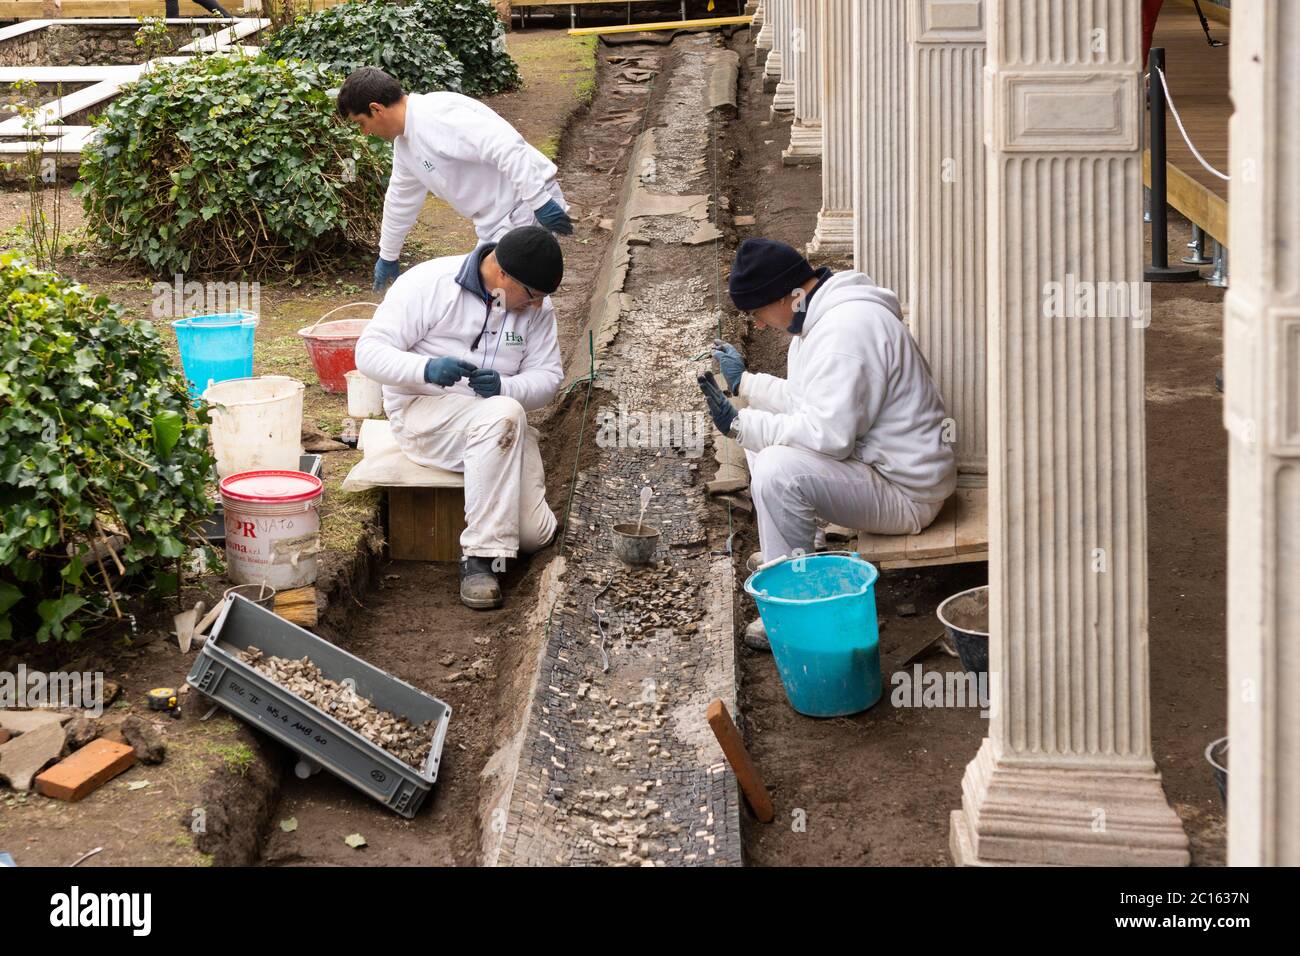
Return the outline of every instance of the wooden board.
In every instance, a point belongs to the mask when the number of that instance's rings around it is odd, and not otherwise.
[[[956,529],[956,521],[960,498],[955,493],[945,503],[939,514],[929,526],[917,535],[907,536],[907,559],[913,560],[955,555]]]
[[[568,34],[572,36],[605,35],[679,29],[684,30],[710,29],[723,26],[749,26],[752,22],[752,16],[733,16],[716,18],[655,22],[651,23],[569,29]]]
[[[1166,162],[1166,196],[1168,205],[1175,209],[1191,222],[1199,226],[1210,236],[1226,246],[1228,233],[1228,205],[1225,199],[1195,180],[1171,162]],[[1150,151],[1143,151],[1144,184],[1150,187]]]
[[[460,536],[465,528],[463,488],[388,488],[388,539],[393,560],[460,561]]]
[[[955,554],[987,553],[988,543],[988,535],[987,488],[959,488],[955,495],[960,499],[959,519],[956,524],[955,547]]]
[[[960,487],[948,500],[933,523],[918,535],[883,535],[863,533],[859,535],[857,550],[864,558],[883,569],[929,566],[943,564],[987,561],[988,557],[988,492],[986,487]]]

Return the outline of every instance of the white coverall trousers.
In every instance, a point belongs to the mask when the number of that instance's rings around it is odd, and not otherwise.
[[[861,531],[880,534],[915,534],[927,527],[942,509],[943,502],[917,502],[869,465],[855,459],[839,460],[792,446],[769,446],[756,453],[746,450],[751,479],[750,489],[757,516],[761,552],[765,561],[794,554],[797,548],[812,554],[818,519]]]
[[[459,538],[464,555],[509,558],[538,550],[550,541],[558,523],[546,501],[544,473],[535,430],[529,428],[525,410],[516,399],[498,395],[488,398],[450,393],[419,397],[389,419],[402,452],[418,464],[464,473],[466,529]]]

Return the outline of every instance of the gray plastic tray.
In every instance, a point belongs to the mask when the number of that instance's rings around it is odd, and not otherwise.
[[[405,817],[413,817],[435,782],[451,713],[450,706],[236,594],[225,607],[186,679],[190,686],[300,754],[299,776],[306,776],[321,766]],[[383,709],[417,723],[434,722],[433,745],[423,768],[417,771],[318,708],[276,684],[234,656],[252,644],[267,654],[290,659],[309,658],[329,679],[339,682],[353,680],[355,692]]]

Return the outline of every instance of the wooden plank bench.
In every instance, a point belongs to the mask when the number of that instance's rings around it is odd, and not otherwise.
[[[893,535],[859,534],[857,551],[881,570],[988,561],[988,546],[987,487],[960,487],[949,499],[932,524],[917,535]]]
[[[354,467],[341,486],[345,492],[382,486],[387,496],[387,535],[391,557],[396,560],[441,561],[460,561],[460,537],[466,526],[464,514],[464,476],[460,473],[419,465],[406,458],[399,448],[388,420],[370,419],[362,423],[358,446],[364,456],[363,461]],[[398,484],[378,484],[365,472],[380,468]]]

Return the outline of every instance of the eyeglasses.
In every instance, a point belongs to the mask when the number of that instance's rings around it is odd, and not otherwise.
[[[519,286],[523,289],[527,296],[529,301],[538,301],[544,298],[546,293],[533,289],[524,284],[519,282]]]

